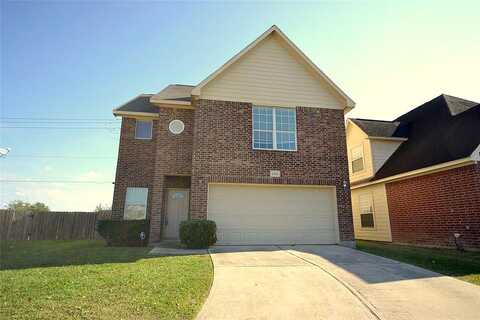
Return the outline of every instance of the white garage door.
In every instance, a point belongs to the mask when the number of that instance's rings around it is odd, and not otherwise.
[[[255,185],[229,184],[209,184],[208,197],[208,219],[213,220],[217,223],[217,230],[218,244],[331,244],[337,242],[336,206],[333,188],[323,187]]]

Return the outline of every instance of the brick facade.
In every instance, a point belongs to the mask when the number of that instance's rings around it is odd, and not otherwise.
[[[125,202],[126,191],[127,187],[145,187],[151,189],[153,185],[153,179],[156,144],[156,137],[155,132],[157,131],[158,121],[153,121],[153,131],[151,140],[143,140],[135,139],[135,134],[136,120],[132,118],[122,118],[121,130],[117,164],[114,192],[112,207],[112,219],[122,219]],[[150,204],[152,203],[151,192],[149,192],[149,198],[147,212],[150,212]]]
[[[155,160],[153,164],[155,168],[153,176],[153,186],[152,193],[153,197],[151,205],[151,219],[150,242],[160,241],[161,237],[161,227],[164,209],[164,193],[166,176],[190,176],[192,169],[192,156],[193,126],[194,110],[184,109],[160,108],[157,131],[156,133],[157,145],[155,156]],[[168,128],[169,123],[177,118],[185,123],[185,129],[181,134],[177,135],[172,134]]]
[[[386,184],[386,188],[388,201],[393,242],[418,245],[451,247],[455,245],[453,233],[460,233],[463,244],[467,247],[480,247],[480,164],[474,164],[432,174],[412,178]]]
[[[207,191],[209,182],[263,183],[274,184],[321,185],[336,186],[337,193],[340,239],[344,241],[353,241],[353,228],[350,195],[343,110],[297,107],[297,152],[286,152],[259,150],[252,150],[252,105],[248,103],[204,100],[196,100],[191,202],[191,218],[207,218]],[[281,178],[269,178],[269,170],[281,170]],[[347,186],[343,187],[345,181]]]
[[[161,239],[162,212],[164,212],[164,190],[168,176],[191,176],[190,218],[207,218],[207,191],[209,182],[263,183],[274,184],[319,185],[335,186],[338,208],[340,239],[346,241],[353,241],[353,231],[343,110],[309,108],[297,107],[297,152],[291,152],[252,150],[252,105],[247,103],[204,100],[194,101],[195,110],[185,109],[159,108],[159,117],[154,126],[154,138],[150,141],[134,139],[135,120],[123,118],[113,204],[114,218],[122,218],[126,186],[144,186],[149,188],[149,215],[151,222],[150,243]],[[179,135],[172,135],[168,129],[169,121],[180,118],[185,124],[185,131]],[[269,170],[281,170],[281,178],[269,178]]]

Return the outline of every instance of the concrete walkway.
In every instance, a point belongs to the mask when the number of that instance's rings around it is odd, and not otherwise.
[[[214,267],[214,280],[210,294],[197,319],[350,319],[354,320],[371,319],[393,319],[397,320],[412,319],[479,319],[480,311],[480,287],[416,267],[339,246],[252,246],[213,247],[210,251]]]

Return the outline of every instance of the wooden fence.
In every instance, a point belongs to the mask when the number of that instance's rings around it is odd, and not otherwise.
[[[100,238],[95,229],[96,221],[102,219],[109,219],[111,215],[109,211],[101,212],[50,212],[28,213],[23,213],[7,210],[0,210],[0,237],[2,241],[9,240],[81,240],[98,239]]]

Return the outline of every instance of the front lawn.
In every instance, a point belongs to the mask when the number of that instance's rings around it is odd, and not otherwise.
[[[440,273],[455,277],[462,280],[478,285],[480,285],[480,252],[462,252],[451,249],[443,249],[423,248],[368,241],[357,240],[357,249],[374,254],[400,261],[415,265]]]
[[[148,255],[150,248],[130,248],[108,247],[101,241],[19,241],[7,243],[2,243],[0,261],[0,319],[192,319],[197,313],[208,293],[213,277],[213,270],[210,258],[206,255],[171,257],[156,257]]]

